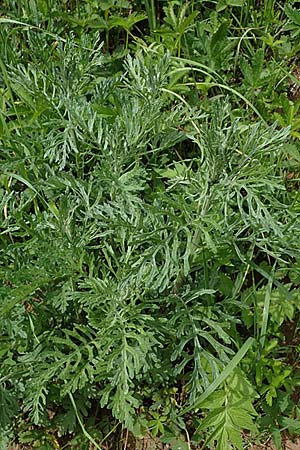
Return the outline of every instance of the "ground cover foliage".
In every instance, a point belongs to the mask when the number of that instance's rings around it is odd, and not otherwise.
[[[282,430],[295,437],[300,431],[299,408],[299,217],[299,73],[297,56],[300,40],[300,3],[246,0],[192,1],[68,1],[2,1],[0,79],[1,98],[0,115],[0,199],[1,206],[0,313],[1,318],[0,377],[0,448],[7,449],[10,443],[47,449],[139,448],[139,439],[150,435],[172,449],[244,449],[248,442],[263,440],[266,432],[280,449]]]

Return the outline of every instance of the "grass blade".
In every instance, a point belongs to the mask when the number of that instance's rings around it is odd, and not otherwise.
[[[213,381],[210,385],[200,396],[194,404],[189,406],[182,411],[180,415],[183,415],[187,413],[200,407],[202,402],[214,392],[226,379],[230,375],[240,362],[253,344],[255,343],[255,339],[251,337],[247,339],[247,340],[225,368],[221,373],[219,377]]]

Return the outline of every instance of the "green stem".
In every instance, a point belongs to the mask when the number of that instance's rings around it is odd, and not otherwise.
[[[73,397],[72,393],[70,393],[68,394],[72,404],[76,417],[81,428],[83,433],[88,440],[94,445],[97,450],[103,450],[96,442],[93,438],[87,431],[85,428],[83,423],[78,413],[77,407]]]

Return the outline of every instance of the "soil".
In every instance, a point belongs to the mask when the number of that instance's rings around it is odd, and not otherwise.
[[[163,444],[157,439],[148,436],[142,440],[138,442],[134,440],[128,439],[121,445],[120,450],[171,450],[172,446]],[[293,440],[287,437],[283,439],[282,450],[300,450],[300,438]],[[270,441],[263,444],[256,444],[245,447],[245,449],[250,450],[279,450]],[[8,448],[8,450],[35,450],[30,446],[26,446],[16,445]],[[94,446],[90,446],[90,450],[94,450]],[[105,447],[102,449],[105,450]]]
[[[300,450],[300,439],[297,439],[293,441],[287,438],[288,439],[285,439],[282,446],[282,450]],[[248,450],[277,450],[275,446],[270,442],[268,443],[259,445],[255,445],[248,447]]]

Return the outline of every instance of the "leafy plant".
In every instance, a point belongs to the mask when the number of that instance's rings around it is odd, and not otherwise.
[[[0,313],[1,445],[5,448],[11,439],[49,449],[62,445],[100,448],[104,444],[117,448],[111,436],[122,427],[139,439],[151,430],[153,436],[176,448],[200,444],[221,449],[243,448],[243,429],[256,436],[259,431],[253,421],[270,430],[280,446],[280,428],[298,434],[299,411],[293,400],[299,385],[296,354],[299,301],[299,203],[297,181],[299,158],[297,143],[288,139],[297,137],[297,101],[288,99],[289,62],[278,63],[291,30],[277,25],[282,14],[272,2],[264,2],[264,11],[255,16],[255,2],[135,2],[58,2],[52,12],[52,2],[37,1],[6,4],[7,15],[1,19],[0,106],[0,201],[2,213],[0,223]],[[289,25],[295,10],[287,5],[284,9]],[[282,331],[287,323],[293,323],[294,335]],[[118,55],[109,53],[118,50],[118,33],[124,44]],[[280,418],[273,421],[269,408],[278,410]]]
[[[208,429],[211,431],[202,448],[204,448],[215,441],[217,441],[216,449],[231,448],[243,449],[244,447],[242,438],[240,434],[240,429],[248,430],[253,433],[257,433],[257,429],[252,419],[257,415],[251,403],[255,397],[255,393],[252,388],[251,385],[239,371],[235,371],[227,380],[221,389],[216,391],[201,405],[203,409],[209,409],[209,413],[205,419],[200,425],[197,430],[196,435],[202,431]]]

